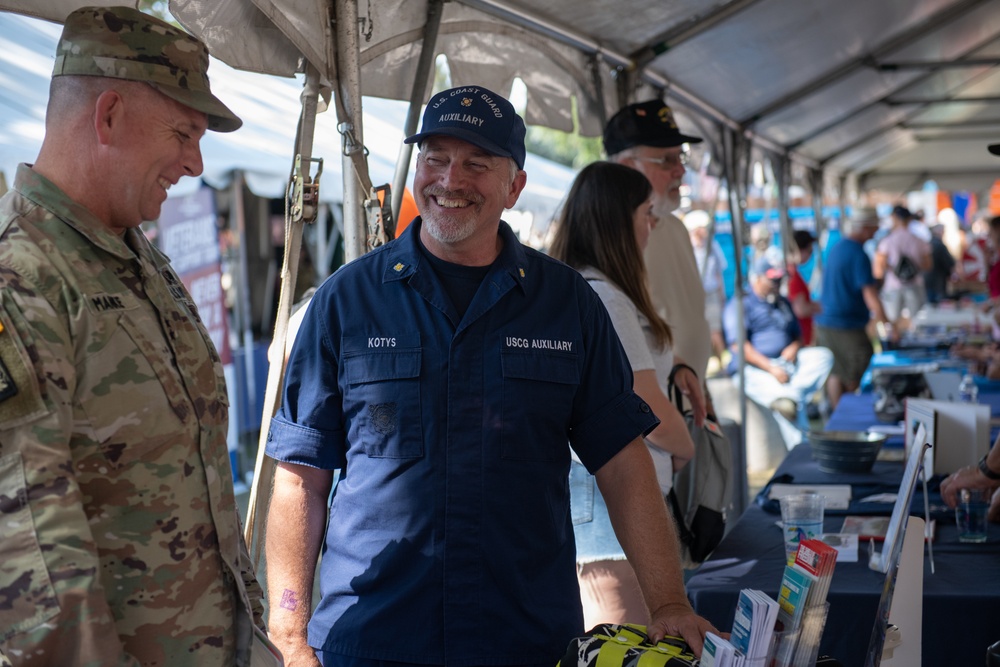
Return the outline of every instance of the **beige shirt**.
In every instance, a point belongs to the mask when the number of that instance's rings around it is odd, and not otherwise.
[[[669,324],[673,333],[673,348],[676,356],[689,365],[704,379],[709,358],[711,354],[711,338],[709,326],[705,317],[705,294],[688,231],[680,219],[668,214],[651,232],[645,254],[645,260],[653,303],[658,312]]]

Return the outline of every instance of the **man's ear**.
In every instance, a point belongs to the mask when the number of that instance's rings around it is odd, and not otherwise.
[[[118,131],[124,122],[124,100],[119,92],[113,89],[102,91],[95,101],[94,129],[99,145],[111,145],[114,133]]]
[[[519,169],[510,186],[505,203],[505,208],[508,209],[512,208],[516,203],[526,184],[527,178],[526,171]]]

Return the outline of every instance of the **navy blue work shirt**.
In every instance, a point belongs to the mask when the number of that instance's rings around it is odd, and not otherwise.
[[[769,358],[778,358],[782,350],[796,340],[801,339],[801,328],[790,303],[785,297],[778,295],[773,303],[769,303],[751,290],[744,295],[743,300],[746,340],[759,352]],[[728,341],[738,341],[738,320],[737,303],[734,298],[727,304],[723,318],[724,332]],[[726,370],[731,374],[736,372],[736,354]]]
[[[822,311],[813,319],[820,326],[839,329],[864,329],[870,318],[869,310],[863,295],[863,289],[867,286],[875,284],[870,260],[862,244],[850,238],[842,238],[830,249],[823,274],[821,300]]]
[[[659,421],[632,390],[633,374],[601,300],[575,270],[520,244],[506,223],[499,224],[503,247],[461,320],[419,248],[419,217],[400,238],[341,268],[317,290],[296,339],[288,365],[281,411],[271,422],[266,453],[276,460],[342,471],[334,493],[321,567],[322,599],[309,625],[309,645],[334,653],[382,660],[449,665],[508,665],[555,662],[583,628],[568,491],[569,443],[589,470],[594,473],[636,437],[649,432]]]

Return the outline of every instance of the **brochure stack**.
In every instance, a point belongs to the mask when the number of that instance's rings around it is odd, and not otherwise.
[[[826,600],[837,556],[836,549],[819,540],[803,540],[800,544],[794,563],[786,567],[779,591],[779,628],[774,655],[774,667],[809,666],[815,664],[828,609]]]

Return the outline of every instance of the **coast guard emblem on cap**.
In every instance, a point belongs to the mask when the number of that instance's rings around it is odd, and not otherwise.
[[[383,435],[390,435],[397,430],[397,411],[395,402],[376,404],[368,406],[370,422],[375,431]]]
[[[473,101],[469,98],[463,98],[461,102],[461,105],[467,107],[471,106],[472,102]]]

